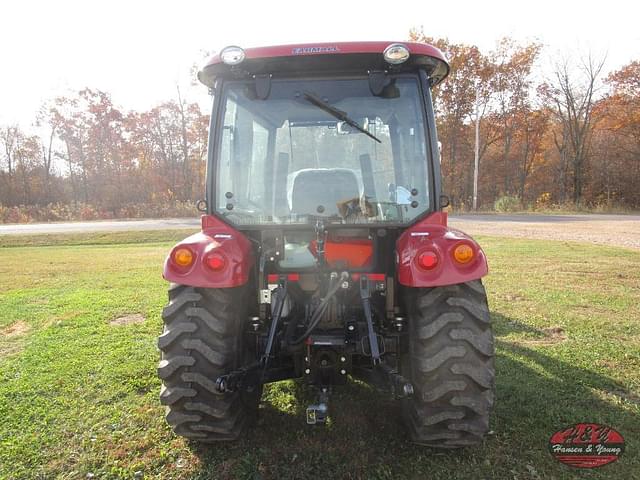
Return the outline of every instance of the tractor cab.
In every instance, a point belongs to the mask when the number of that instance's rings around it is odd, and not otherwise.
[[[200,73],[199,78],[213,90],[215,99],[211,125],[211,144],[208,167],[207,196],[208,212],[241,231],[281,231],[282,248],[276,270],[310,269],[327,259],[318,258],[317,228],[329,233],[330,262],[334,267],[373,268],[372,229],[403,228],[439,208],[440,192],[434,178],[439,175],[438,150],[429,89],[446,75],[448,67],[441,53],[433,47],[422,44],[399,44],[374,42],[273,47],[244,50],[238,47],[227,47],[214,57]],[[335,248],[337,238],[345,248]]]
[[[209,159],[208,201],[214,213],[241,227],[275,225],[302,225],[319,217],[334,225],[358,224],[363,225],[402,225],[435,208],[432,162],[438,155],[429,88],[443,78],[448,69],[441,53],[432,47],[420,44],[361,43],[312,46],[275,47],[243,50],[238,47],[228,47],[210,61],[198,77],[213,90],[216,100],[211,122],[212,144]]]

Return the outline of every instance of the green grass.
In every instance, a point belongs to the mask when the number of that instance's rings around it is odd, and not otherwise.
[[[175,230],[159,230],[137,231],[107,232],[47,234],[33,235],[0,235],[0,248],[6,247],[43,246],[72,245],[101,245],[162,242],[172,241],[177,242],[194,232],[194,229],[177,229]]]
[[[0,247],[0,478],[106,478],[373,478],[462,478],[640,478],[640,251],[555,242],[481,238],[490,260],[491,273],[486,280],[497,339],[497,405],[492,421],[492,433],[480,447],[444,453],[408,444],[397,420],[400,405],[356,381],[335,393],[331,400],[331,420],[327,428],[310,428],[304,425],[304,409],[313,396],[304,386],[290,381],[266,387],[259,422],[250,437],[234,444],[202,447],[174,436],[164,422],[155,370],[158,357],[155,341],[161,329],[160,311],[166,299],[166,285],[160,276],[162,261],[172,243],[184,233],[145,233],[56,237],[48,247]],[[559,464],[548,455],[546,443],[553,431],[580,421],[607,423],[622,433],[628,442],[621,460],[596,471],[581,472]],[[141,324],[110,326],[110,321],[128,313],[140,313],[147,319]],[[561,334],[552,337],[544,329],[561,327]]]

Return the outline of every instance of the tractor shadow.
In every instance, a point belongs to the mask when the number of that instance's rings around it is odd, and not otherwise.
[[[330,422],[323,427],[305,425],[305,408],[316,399],[311,389],[298,382],[290,381],[266,386],[257,424],[244,439],[234,443],[208,446],[191,443],[190,448],[199,457],[201,468],[196,478],[242,478],[255,479],[290,478],[345,478],[354,479],[499,477],[537,478],[528,467],[534,468],[543,477],[572,477],[575,472],[555,461],[548,453],[547,442],[552,433],[573,423],[590,422],[607,424],[622,433],[627,442],[626,458],[593,473],[594,478],[613,478],[631,463],[640,471],[640,417],[635,409],[622,406],[616,396],[633,403],[633,394],[611,378],[560,359],[554,349],[562,346],[544,344],[531,346],[501,339],[513,333],[535,338],[547,336],[546,331],[533,328],[495,312],[493,318],[496,335],[497,400],[491,424],[492,432],[479,447],[452,451],[441,451],[415,445],[407,441],[401,421],[401,403],[361,382],[352,381],[345,387],[336,388],[330,399]]]

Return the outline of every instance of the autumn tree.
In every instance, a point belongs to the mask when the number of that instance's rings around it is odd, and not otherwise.
[[[7,205],[25,205],[41,203],[42,199],[40,186],[38,182],[38,173],[41,150],[41,143],[39,137],[35,135],[29,135],[17,126],[0,129],[0,142],[2,143],[5,156],[5,164],[7,168],[0,197],[0,201]]]
[[[14,159],[16,139],[19,130],[17,126],[7,126],[0,129],[0,140],[2,147],[3,158],[4,162],[2,166],[3,168],[1,172],[2,186],[0,200],[4,205],[14,205],[13,195],[14,183]]]
[[[630,205],[640,204],[640,146],[640,61],[634,61],[613,72],[604,80],[609,90],[609,94],[597,104],[596,109],[601,120],[594,140],[597,156],[592,163],[593,175],[591,179],[591,194],[602,199],[608,203],[615,202]]]
[[[443,171],[445,187],[455,204],[459,205],[471,196],[474,156],[473,124],[477,114],[480,118],[480,136],[479,149],[481,197],[490,200],[505,194],[523,194],[524,185],[531,168],[530,163],[534,157],[531,143],[524,150],[527,160],[522,160],[520,153],[524,149],[514,143],[516,138],[531,141],[540,136],[540,132],[533,133],[533,125],[529,120],[529,115],[535,108],[531,99],[533,67],[541,51],[541,45],[537,43],[520,44],[508,38],[501,39],[494,50],[483,55],[477,47],[451,43],[446,40],[430,38],[415,30],[410,35],[412,40],[430,43],[441,49],[450,60],[451,72],[449,78],[435,89],[434,93],[439,135],[443,144]],[[534,127],[543,128],[543,122],[537,121]],[[529,131],[528,135],[520,134]]]
[[[517,192],[521,199],[524,195],[524,187],[533,156],[532,141],[535,135],[541,135],[539,130],[543,125],[539,118],[536,123],[531,117],[533,110],[531,99],[532,85],[531,75],[534,64],[541,50],[541,45],[537,43],[521,45],[509,38],[503,38],[498,43],[496,48],[490,55],[491,74],[489,85],[493,95],[494,113],[493,119],[497,124],[497,136],[500,140],[501,148],[499,156],[503,180],[501,194],[512,194]],[[517,137],[521,140],[521,149],[515,149]],[[519,178],[519,189],[514,186],[514,178]]]
[[[473,181],[473,141],[469,142],[469,133],[472,129],[471,124],[476,108],[476,99],[480,105],[481,115],[485,114],[491,95],[489,80],[491,71],[488,59],[476,46],[452,43],[445,39],[436,39],[426,36],[423,31],[412,30],[409,38],[413,41],[429,43],[440,49],[450,61],[450,74],[447,80],[435,88],[433,94],[438,130],[443,146],[443,174],[444,188],[454,203],[464,202],[471,197]],[[482,136],[481,157],[495,135],[490,132]]]
[[[556,119],[561,128],[560,136],[556,135],[555,144],[561,156],[561,180],[564,189],[566,172],[571,172],[572,198],[575,205],[579,206],[583,199],[583,189],[585,182],[585,169],[590,152],[592,134],[595,125],[594,110],[598,86],[605,59],[597,60],[591,55],[583,59],[578,67],[574,68],[569,60],[565,59],[556,65],[553,79],[541,86],[540,91],[548,103],[553,106]]]
[[[179,99],[178,102],[166,102],[146,112],[132,113],[127,117],[126,126],[134,156],[138,160],[140,168],[152,182],[145,187],[154,190],[148,194],[164,200],[179,199],[183,201],[193,200],[202,195],[204,184],[204,171],[206,155],[208,116],[202,114],[197,104],[190,104]]]
[[[53,201],[54,197],[52,190],[52,177],[54,165],[54,160],[61,158],[63,154],[57,150],[55,145],[56,139],[61,135],[62,117],[58,114],[54,102],[47,102],[41,106],[36,117],[36,125],[43,129],[42,154],[42,167],[44,186],[44,202],[49,203]]]
[[[518,112],[518,123],[520,127],[517,132],[516,137],[516,141],[520,148],[518,152],[519,161],[517,162],[518,172],[518,185],[517,194],[523,204],[526,205],[528,200],[526,191],[527,181],[536,165],[542,166],[544,163],[544,156],[545,148],[549,145],[546,141],[550,120],[550,116],[545,109],[534,109],[530,108],[525,108]]]

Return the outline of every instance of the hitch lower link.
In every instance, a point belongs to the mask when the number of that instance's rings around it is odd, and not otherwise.
[[[225,375],[218,377],[215,382],[215,386],[218,393],[234,392],[245,388],[249,391],[251,391],[260,383],[260,379],[258,373],[263,366],[262,361],[257,361],[247,366],[242,367]]]
[[[371,307],[369,282],[367,277],[363,275],[360,280],[360,292],[367,328],[369,344],[373,368],[379,372],[391,387],[393,395],[399,398],[411,396],[414,392],[414,388],[410,381],[398,373],[390,366],[382,360],[378,344],[377,336],[374,329]]]
[[[273,348],[275,336],[282,313],[287,294],[287,282],[284,278],[280,280],[272,312],[273,312],[271,324],[268,335],[267,344],[264,352],[260,359],[246,366],[219,377],[215,380],[216,390],[220,393],[233,392],[245,387],[249,391],[258,386],[264,383],[265,377],[271,357],[271,352]]]

